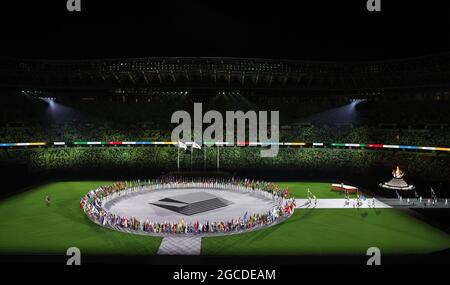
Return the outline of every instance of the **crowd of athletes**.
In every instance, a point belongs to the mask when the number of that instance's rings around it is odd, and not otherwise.
[[[92,190],[80,200],[80,206],[91,220],[104,226],[130,231],[153,234],[185,234],[230,233],[249,230],[259,227],[269,225],[292,214],[295,207],[295,199],[290,197],[287,189],[280,189],[278,185],[266,182],[236,179],[217,179],[213,178],[191,179],[185,179],[174,177],[168,177],[161,179],[118,182]],[[104,206],[105,202],[123,195],[145,191],[184,188],[192,188],[190,187],[209,189],[224,189],[232,191],[251,191],[275,201],[276,206],[264,213],[243,213],[241,217],[229,220],[205,221],[186,222],[183,218],[178,221],[163,222],[157,221],[143,220],[138,217],[118,215],[107,210]]]

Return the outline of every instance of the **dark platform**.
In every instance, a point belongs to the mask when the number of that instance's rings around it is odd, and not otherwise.
[[[198,192],[188,194],[180,195],[164,198],[150,204],[167,209],[186,215],[192,215],[228,206],[233,203],[223,198],[217,197],[208,193]]]

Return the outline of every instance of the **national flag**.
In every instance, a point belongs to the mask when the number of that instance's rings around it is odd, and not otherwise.
[[[194,141],[195,142],[193,142],[191,147],[194,149],[201,149],[201,146]]]
[[[82,208],[83,209],[86,202],[86,197],[83,196],[81,199],[80,204],[80,208]]]
[[[177,143],[178,148],[183,148],[181,149],[187,150],[187,145],[184,143],[180,141],[178,141],[178,145]]]
[[[430,187],[431,192],[431,196],[433,199],[438,197],[436,195],[435,192],[432,187]]]

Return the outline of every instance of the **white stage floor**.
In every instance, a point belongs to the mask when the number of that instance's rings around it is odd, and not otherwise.
[[[148,220],[154,222],[178,222],[183,218],[186,222],[227,221],[233,219],[243,218],[246,212],[250,213],[264,213],[270,211],[275,205],[274,200],[262,197],[250,192],[233,191],[212,189],[177,189],[173,190],[155,190],[147,192],[135,193],[124,196],[105,203],[104,207],[112,213],[124,216],[132,216],[137,217],[142,221]],[[150,204],[164,198],[179,195],[199,193],[200,192],[205,192],[232,202],[230,205],[220,208],[188,216],[174,211]]]

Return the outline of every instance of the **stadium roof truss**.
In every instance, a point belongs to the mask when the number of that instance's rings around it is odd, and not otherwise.
[[[416,58],[386,61],[358,62],[325,62],[232,58],[143,58],[80,60],[28,60],[8,59],[0,60],[0,75],[3,79],[0,86],[5,87],[64,89],[92,88],[97,89],[153,87],[223,89],[280,89],[303,90],[365,90],[420,87],[449,87],[450,69],[450,53]]]

